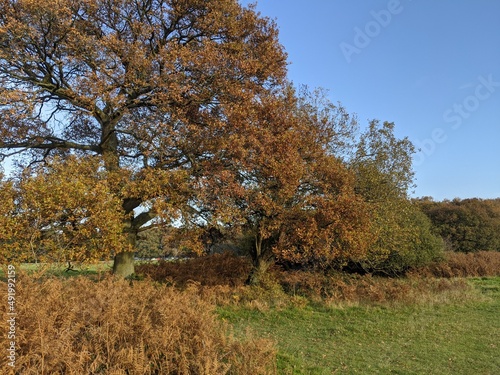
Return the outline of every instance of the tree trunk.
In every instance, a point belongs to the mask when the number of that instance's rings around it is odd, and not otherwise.
[[[267,272],[269,268],[274,262],[274,256],[271,249],[266,244],[264,239],[259,235],[257,235],[255,241],[255,246],[251,254],[252,255],[253,267],[246,281],[246,285],[257,285],[261,282],[263,277]]]
[[[135,251],[125,251],[116,254],[114,258],[113,270],[113,274],[125,278],[129,277],[135,273],[134,261]],[[124,221],[123,231],[127,234],[128,242],[131,248],[135,249],[136,245],[137,233],[134,229],[133,224],[133,219]]]
[[[115,255],[114,260],[113,269],[113,273],[118,276],[126,278],[134,274],[135,273],[134,262],[134,258],[135,252],[122,252]]]
[[[101,141],[100,146],[105,165],[106,170],[110,172],[117,172],[120,168],[118,149],[118,138],[114,128],[121,117],[120,115],[110,118],[108,114],[113,113],[107,103],[105,110],[97,110],[96,117],[97,121],[102,124],[101,131]],[[125,278],[129,277],[135,273],[134,260],[134,251],[127,251],[125,252],[117,253],[114,258],[113,270],[113,274]],[[137,233],[133,229],[133,219],[123,221],[123,231],[127,236],[131,248],[135,249]],[[131,213],[135,207],[135,200],[127,200],[122,203],[126,213],[127,214]]]

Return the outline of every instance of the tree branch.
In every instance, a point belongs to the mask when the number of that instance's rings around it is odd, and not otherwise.
[[[132,227],[137,230],[138,229],[145,224],[150,221],[156,217],[149,211],[145,212],[143,212],[136,217],[132,220]]]
[[[100,147],[96,145],[81,144],[74,142],[68,141],[54,137],[42,137],[41,141],[34,140],[14,143],[0,143],[0,149],[23,149],[20,151],[16,151],[10,154],[1,154],[5,157],[11,156],[19,153],[28,149],[73,149],[87,151],[93,151],[97,153],[101,151]]]
[[[122,204],[123,209],[124,209],[126,214],[127,214],[131,212],[142,204],[142,200],[137,198],[125,198]]]

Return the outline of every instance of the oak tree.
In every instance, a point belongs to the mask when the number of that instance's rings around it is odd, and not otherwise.
[[[403,272],[411,265],[421,264],[438,256],[442,246],[441,242],[431,231],[430,223],[409,200],[409,193],[414,184],[414,175],[412,167],[412,157],[414,147],[408,138],[398,138],[395,134],[395,124],[388,122],[370,121],[366,129],[361,132],[356,116],[348,113],[340,104],[334,105],[328,98],[324,90],[309,91],[306,87],[299,94],[301,114],[322,131],[328,141],[324,144],[329,153],[342,161],[354,175],[355,194],[365,203],[364,208],[369,214],[369,223],[363,229],[370,231],[368,251],[346,254],[344,261],[357,270],[382,272],[394,274]]]
[[[138,230],[158,216],[165,222],[183,218],[187,220],[196,213],[192,198],[193,177],[221,153],[231,148],[241,149],[243,140],[237,133],[254,125],[246,120],[259,95],[282,84],[286,73],[286,55],[278,42],[276,25],[250,8],[241,7],[236,0],[63,0],[55,2],[47,0],[0,0],[0,146],[3,158],[16,155],[24,167],[54,157],[66,158],[70,155],[80,158],[95,156],[108,175],[110,194],[120,200],[123,231],[133,247]],[[111,247],[110,252],[115,255],[114,271],[125,276],[133,273],[133,252]],[[75,207],[71,201],[61,201],[64,205]]]

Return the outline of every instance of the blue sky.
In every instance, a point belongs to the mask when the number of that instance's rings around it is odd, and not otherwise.
[[[415,155],[416,187],[413,196],[432,196],[437,200],[469,197],[492,198],[500,197],[500,0],[377,0],[367,1],[339,0],[259,0],[257,10],[276,21],[280,30],[280,40],[289,55],[289,76],[293,83],[326,88],[332,101],[340,101],[349,112],[357,113],[362,126],[370,119],[395,122],[397,136],[408,136],[422,151]]]

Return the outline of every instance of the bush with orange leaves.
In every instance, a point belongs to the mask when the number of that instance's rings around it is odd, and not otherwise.
[[[0,237],[0,260],[5,263],[15,261],[43,262],[94,261],[108,257],[113,253],[128,250],[130,246],[123,231],[123,222],[125,217],[119,197],[111,191],[111,183],[102,169],[102,161],[96,157],[80,158],[69,156],[65,158],[57,157],[48,158],[45,163],[32,166],[19,173],[15,179],[0,181],[0,197],[3,203],[0,212]]]

